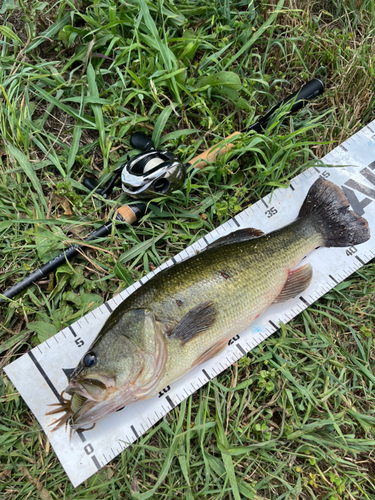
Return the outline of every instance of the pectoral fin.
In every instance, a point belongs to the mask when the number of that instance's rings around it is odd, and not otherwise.
[[[168,335],[169,338],[177,338],[181,340],[183,345],[201,332],[206,330],[214,324],[216,317],[216,310],[213,302],[209,301],[206,301],[193,308],[185,314],[185,315]]]
[[[312,278],[312,267],[310,264],[306,264],[290,272],[288,277],[281,292],[278,297],[274,301],[274,303],[279,303],[284,302],[296,296],[301,293],[308,288]]]

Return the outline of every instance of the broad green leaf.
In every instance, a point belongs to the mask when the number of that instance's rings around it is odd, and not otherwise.
[[[42,190],[41,185],[35,173],[33,165],[29,161],[27,157],[19,150],[16,147],[9,143],[4,141],[9,153],[15,158],[21,167],[24,172],[30,180],[34,188],[39,196],[39,201],[43,206],[47,213],[47,206],[45,198]]]
[[[67,174],[68,178],[70,176],[70,172],[74,164],[79,147],[79,144],[82,132],[82,128],[79,124],[79,122],[78,121],[74,128],[72,141],[71,146],[69,150],[69,152],[67,164]]]
[[[134,282],[134,281],[131,276],[127,270],[121,263],[117,262],[114,269],[115,275],[120,279],[126,282],[128,286],[131,286]]]
[[[154,143],[156,148],[158,148],[159,147],[160,137],[165,126],[172,111],[172,107],[171,106],[167,106],[161,113],[158,118],[156,122],[152,137],[152,139]]]
[[[36,321],[31,323],[27,323],[27,327],[29,331],[35,332],[37,335],[37,339],[38,343],[41,343],[48,339],[57,333],[57,330],[53,324],[42,321]],[[34,335],[34,342],[36,340]]]
[[[18,0],[4,0],[3,4],[0,10],[0,14],[5,14],[7,10],[14,10],[18,8]]]
[[[224,86],[229,87],[238,91],[241,87],[241,81],[239,77],[236,73],[228,71],[223,71],[202,78],[194,85],[195,89],[198,89],[206,87],[220,86]]]
[[[95,121],[99,134],[99,143],[104,156],[106,159],[106,138],[104,122],[103,114],[101,106],[97,104],[91,104],[92,109],[95,117]],[[87,76],[89,88],[90,96],[95,98],[99,98],[99,94],[95,78],[95,71],[90,61],[87,68]]]
[[[5,36],[5,37],[10,39],[19,43],[22,43],[21,39],[19,38],[17,34],[12,31],[9,27],[2,25],[0,27],[0,33]]]

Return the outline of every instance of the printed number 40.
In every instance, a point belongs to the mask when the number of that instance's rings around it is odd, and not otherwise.
[[[349,247],[346,251],[346,255],[349,256],[350,256],[356,253],[357,252],[357,248],[354,246]]]

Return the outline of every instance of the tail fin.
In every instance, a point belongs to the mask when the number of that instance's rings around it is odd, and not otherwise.
[[[342,247],[355,245],[366,242],[370,237],[370,233],[367,221],[348,209],[349,203],[343,191],[337,186],[329,181],[319,178],[311,187],[303,204],[299,213],[299,217],[306,216],[310,219],[317,231],[323,235],[325,247]]]

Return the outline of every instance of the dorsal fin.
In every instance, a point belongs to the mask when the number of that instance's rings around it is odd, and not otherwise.
[[[236,231],[230,233],[218,239],[212,243],[207,246],[206,249],[218,248],[224,245],[243,242],[252,239],[258,238],[264,235],[263,231],[253,228],[247,228],[243,229],[240,229]]]

